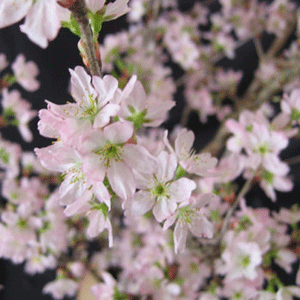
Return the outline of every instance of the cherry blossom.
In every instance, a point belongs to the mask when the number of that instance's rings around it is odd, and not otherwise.
[[[25,62],[25,58],[24,55],[20,54],[21,55],[18,55],[15,61],[12,65],[12,68],[16,77],[17,82],[25,89],[32,92],[38,90],[40,86],[40,84],[36,79],[35,77],[39,74],[39,71],[37,66],[33,61]]]
[[[148,174],[154,173],[156,169],[156,163],[154,159],[144,147],[127,142],[132,138],[133,131],[133,127],[131,123],[125,122],[117,122],[107,126],[103,130],[97,129],[92,129],[83,135],[79,150],[83,155],[83,171],[89,179],[97,181],[103,181],[106,175],[112,188],[117,195],[123,199],[126,199],[134,194],[136,187],[135,177],[132,170],[134,169],[140,172]]]
[[[153,213],[158,222],[161,222],[174,213],[177,207],[177,202],[182,202],[188,200],[192,191],[196,188],[196,184],[191,180],[187,178],[181,178],[174,181],[174,177],[177,164],[175,156],[164,151],[163,150],[157,158],[158,164],[158,170],[154,175],[146,176],[138,176],[137,178],[138,186],[141,190],[136,193],[127,201],[128,205],[129,213],[134,215],[138,214],[139,215],[143,214],[153,208]]]

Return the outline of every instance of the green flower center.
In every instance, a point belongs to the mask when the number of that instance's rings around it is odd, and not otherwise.
[[[111,159],[112,160],[116,161],[114,162],[122,161],[121,155],[122,151],[122,145],[112,144],[109,143],[107,144],[96,152],[100,157],[101,161],[103,158],[105,161],[105,166],[108,167],[110,166]]]
[[[3,163],[8,164],[9,162],[9,154],[4,148],[0,148],[0,160],[4,161],[3,162]]]
[[[244,255],[246,256],[242,256],[241,259],[241,265],[245,268],[246,268],[250,265],[251,261],[251,259],[249,255]]]
[[[264,178],[262,179],[265,179],[268,184],[272,184],[274,179],[274,174],[270,172],[265,170],[262,177]]]
[[[178,216],[178,219],[181,224],[191,224],[193,220],[195,217],[195,213],[193,209],[192,209],[188,206],[180,208]]]
[[[150,191],[151,195],[158,200],[164,197],[169,198],[169,184],[167,183],[162,183],[157,181],[157,179],[154,180],[156,181],[154,186]]]
[[[293,108],[291,115],[291,120],[295,120],[296,121],[300,119],[300,110],[294,109]]]
[[[259,146],[258,151],[259,152],[262,154],[266,154],[268,152],[268,148],[267,145],[263,144],[264,145]]]

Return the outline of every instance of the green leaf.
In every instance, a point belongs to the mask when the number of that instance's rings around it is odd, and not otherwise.
[[[147,111],[146,109],[141,112],[139,112],[135,111],[133,107],[129,105],[128,107],[132,114],[132,116],[128,117],[127,120],[131,121],[133,123],[134,127],[135,131],[136,130],[142,127],[143,124],[148,122],[151,121],[145,118]]]
[[[118,287],[114,287],[114,291],[113,300],[127,300],[128,298],[126,294],[121,292],[116,288]]]
[[[91,22],[91,27],[95,38],[97,38],[102,28],[103,19],[103,15],[99,13],[96,13],[94,14],[90,12],[88,12],[88,15]]]
[[[93,202],[91,203],[93,207],[92,206],[92,210],[101,210],[103,214],[105,217],[106,219],[108,212],[109,208],[108,207],[105,203],[95,203]]]
[[[0,148],[0,160],[1,160],[6,164],[10,163],[9,162],[9,154],[4,148]]]
[[[174,181],[178,180],[179,179],[184,176],[186,172],[180,164],[179,164],[175,172],[175,176]]]
[[[63,22],[61,23],[62,27],[67,28],[74,34],[80,37],[81,37],[81,34],[79,26],[76,20],[75,19],[73,14],[71,14],[70,21],[68,22]]]

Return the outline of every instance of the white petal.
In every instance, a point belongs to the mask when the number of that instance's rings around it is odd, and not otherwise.
[[[193,234],[194,235],[198,237],[203,237],[212,238],[213,236],[213,224],[207,220],[204,216],[199,216],[193,223],[190,229]]]
[[[188,235],[188,231],[187,227],[179,225],[179,222],[177,222],[175,226],[174,233],[174,239],[175,253],[182,252],[185,250],[187,235]]]
[[[131,122],[124,121],[122,122],[117,122],[110,125],[104,128],[104,134],[107,139],[111,142],[116,144],[128,142],[127,141],[132,137],[133,133],[133,126]]]
[[[196,184],[194,181],[187,178],[180,178],[180,179],[170,184],[170,200],[177,202],[182,202],[188,200],[190,197],[193,189],[194,190],[196,188]]]
[[[104,5],[105,1],[106,0],[86,0],[86,5],[89,10],[93,13],[95,14],[97,11],[101,10]]]
[[[161,222],[172,214],[176,210],[177,206],[177,204],[176,203],[172,201],[168,201],[168,199],[164,198],[157,200],[157,202],[154,206],[153,209],[153,213],[155,217],[158,222]]]
[[[27,35],[31,40],[42,48],[47,48],[49,40],[53,40],[57,35],[60,28],[60,21],[57,7],[58,5],[55,0],[46,0],[48,1],[41,0],[37,0],[31,7],[28,13],[24,24],[20,26],[21,31],[27,34]]]
[[[127,203],[129,204],[125,205],[129,207],[129,211],[131,215],[142,215],[149,211],[153,206],[155,204],[155,200],[152,198],[150,193],[146,191],[138,191],[138,192],[134,194],[132,198],[128,199]]]
[[[107,172],[107,176],[110,184],[115,193],[122,199],[126,199],[132,196],[133,196],[134,193],[136,189],[136,185],[134,176],[131,169],[123,163],[119,161],[120,162],[111,161],[111,165],[108,169]]]
[[[0,23],[0,28],[3,28],[11,25],[19,21],[25,17],[29,10],[32,5],[32,0],[10,0],[6,1],[1,1],[0,6],[0,16],[1,14]]]
[[[165,151],[162,151],[157,158],[158,162],[158,170],[156,175],[158,180],[161,182],[167,182],[173,179],[177,166],[177,159],[175,155],[174,154],[170,154]]]
[[[157,163],[155,158],[143,147],[139,145],[132,144],[128,144],[123,147],[123,151],[122,156],[127,165],[128,165],[139,172],[146,174],[152,174],[156,172],[157,170]]]
[[[194,142],[195,136],[193,132],[188,130],[184,128],[179,132],[177,137],[175,140],[175,149],[176,153],[180,160],[181,159],[186,159],[190,152]]]
[[[109,123],[111,115],[112,116],[118,115],[117,114],[120,108],[120,106],[116,104],[108,104],[104,106],[96,116],[94,120],[93,127],[95,128],[99,128],[103,127]]]

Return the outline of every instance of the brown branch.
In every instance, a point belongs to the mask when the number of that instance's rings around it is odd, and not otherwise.
[[[95,42],[93,36],[91,28],[89,24],[89,19],[87,13],[87,11],[84,0],[75,0],[69,8],[72,12],[79,26],[81,34],[81,45],[83,49],[83,54],[82,52],[83,59],[91,74],[94,75],[101,76],[101,70],[99,58],[98,60],[95,46]]]
[[[279,90],[276,87],[267,93],[260,93],[259,101],[254,101],[258,94],[261,90],[263,86],[263,84],[259,78],[255,76],[255,78],[249,86],[245,92],[240,102],[241,103],[236,103],[238,107],[236,111],[229,115],[230,118],[237,118],[240,112],[245,109],[249,109],[253,110],[257,109],[260,104],[264,101],[268,100],[265,96],[266,94],[269,98]],[[266,59],[271,59],[279,53],[283,49],[296,27],[296,16],[294,15],[291,19],[287,26],[286,30],[274,41],[272,45],[264,56],[263,62]],[[216,157],[220,153],[224,146],[224,141],[226,140],[228,133],[225,126],[224,121],[219,128],[215,136],[207,145],[203,150],[205,152],[209,152]]]
[[[242,188],[231,206],[227,212],[227,213],[223,222],[223,224],[217,240],[217,244],[220,244],[223,238],[225,233],[228,229],[229,228],[230,220],[232,216],[240,202],[243,197],[247,194],[251,187],[253,182],[253,180],[257,173],[257,170],[253,170],[252,174],[251,175],[247,180]]]

